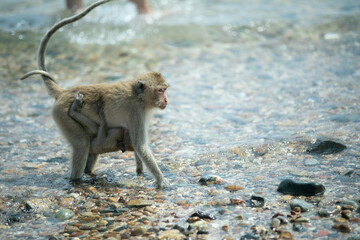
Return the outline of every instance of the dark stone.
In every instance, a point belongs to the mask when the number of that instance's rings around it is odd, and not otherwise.
[[[262,207],[263,207],[265,203],[265,199],[263,197],[255,195],[252,195],[250,201],[250,206],[253,207],[257,208]]]
[[[321,184],[311,183],[302,183],[296,182],[290,179],[284,179],[279,185],[277,191],[281,193],[286,194],[297,196],[301,195],[304,196],[309,196],[322,195],[325,191],[325,186]]]
[[[114,229],[114,231],[121,231],[126,229],[130,227],[127,225],[125,225]]]
[[[199,183],[202,185],[209,185],[209,184],[214,182],[219,178],[215,176],[205,176],[203,177],[199,180]]]
[[[199,234],[209,234],[209,232],[205,230],[200,230],[196,233]]]
[[[215,220],[216,218],[215,216],[208,214],[205,213],[200,211],[198,211],[194,213],[189,217],[199,217],[200,219],[204,219]]]
[[[260,240],[260,236],[258,236],[252,233],[249,233],[245,235],[240,238],[240,240],[246,240],[250,239],[253,240],[251,239]]]
[[[306,230],[302,224],[298,223],[294,223],[293,228],[294,231],[301,232],[305,232]]]
[[[324,155],[337,153],[342,151],[346,149],[347,147],[344,145],[343,144],[328,140],[324,141],[317,140],[314,144],[307,149],[306,152],[311,154],[318,155]]]
[[[172,228],[177,230],[184,234],[185,232],[185,228],[182,227],[178,225],[176,225]]]
[[[356,235],[358,236],[353,236],[346,239],[348,240],[360,240],[360,235]]]
[[[22,222],[22,218],[21,214],[17,213],[12,213],[11,215],[10,213],[7,219],[7,223],[10,225],[11,225],[16,222]]]

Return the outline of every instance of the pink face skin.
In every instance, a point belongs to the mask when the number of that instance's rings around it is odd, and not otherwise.
[[[167,87],[158,87],[160,88],[156,88],[157,100],[158,98],[157,106],[161,109],[165,109],[168,104],[167,91],[166,93]]]

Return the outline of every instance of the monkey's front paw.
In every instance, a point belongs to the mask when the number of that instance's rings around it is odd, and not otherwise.
[[[83,103],[84,100],[83,99],[84,95],[78,92],[75,97],[76,99],[77,100],[82,103]]]
[[[170,186],[170,182],[169,184],[168,180],[164,179],[161,180],[163,181],[157,181],[157,188],[161,190],[165,188],[171,187]]]

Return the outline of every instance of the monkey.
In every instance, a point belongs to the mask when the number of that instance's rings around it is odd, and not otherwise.
[[[151,151],[148,145],[148,129],[153,110],[157,108],[162,110],[166,108],[168,104],[167,92],[168,84],[160,72],[150,72],[142,74],[133,80],[110,83],[91,84],[64,89],[60,87],[54,79],[47,73],[45,65],[45,52],[47,43],[52,35],[60,28],[65,25],[80,19],[97,6],[111,0],[103,0],[93,4],[77,15],[63,20],[53,26],[45,35],[42,39],[38,51],[38,66],[39,70],[32,71],[24,75],[21,79],[22,80],[34,74],[40,74],[43,80],[49,95],[55,98],[55,102],[52,111],[52,115],[61,132],[72,148],[72,155],[70,179],[74,181],[80,180],[84,172],[92,172],[98,157],[98,153],[106,151],[106,146],[92,146],[92,136],[97,130],[92,131],[88,129],[71,116],[75,112],[76,108],[71,111],[71,105],[75,102],[77,93],[81,93],[83,97],[80,113],[100,126],[100,132],[102,135],[101,126],[101,122],[106,123],[106,128],[127,128],[137,165],[137,172],[143,172],[143,165],[144,163],[155,179],[158,188],[162,189],[168,184],[159,168]],[[101,115],[93,106],[99,103],[102,105]],[[114,136],[118,137],[116,133]]]

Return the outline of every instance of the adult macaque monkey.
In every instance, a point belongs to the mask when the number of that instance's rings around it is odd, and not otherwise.
[[[51,36],[60,28],[65,25],[80,19],[97,6],[111,0],[103,0],[93,4],[79,14],[61,21],[52,27],[45,35],[40,44],[38,52],[38,66],[40,70],[35,70],[28,73],[21,78],[24,79],[34,74],[41,74],[42,77],[49,94],[55,98],[55,103],[52,112],[53,117],[65,138],[68,140],[72,147],[71,180],[80,180],[85,169],[88,173],[92,171],[99,153],[108,151],[106,144],[102,146],[95,143],[97,138],[105,132],[110,133],[102,139],[109,140],[112,145],[117,138],[128,135],[125,132],[112,134],[109,131],[119,128],[129,129],[130,141],[123,140],[125,144],[131,141],[137,165],[137,172],[141,174],[144,163],[154,177],[159,188],[162,188],[167,184],[147,144],[147,136],[149,121],[152,115],[152,110],[155,108],[165,109],[168,103],[167,92],[168,85],[160,73],[152,72],[140,75],[137,79],[125,82],[106,83],[87,85],[74,87],[66,90],[61,88],[46,71],[45,62],[44,57],[47,43]],[[86,117],[85,123],[77,120],[79,116]],[[82,98],[77,100],[75,97],[82,93]],[[77,105],[76,101],[80,101],[80,109]],[[96,132],[97,125],[100,125],[99,130]],[[77,117],[73,113],[81,113]],[[97,136],[94,138],[95,131]],[[97,105],[102,107],[93,107]],[[101,126],[106,123],[107,126]]]

